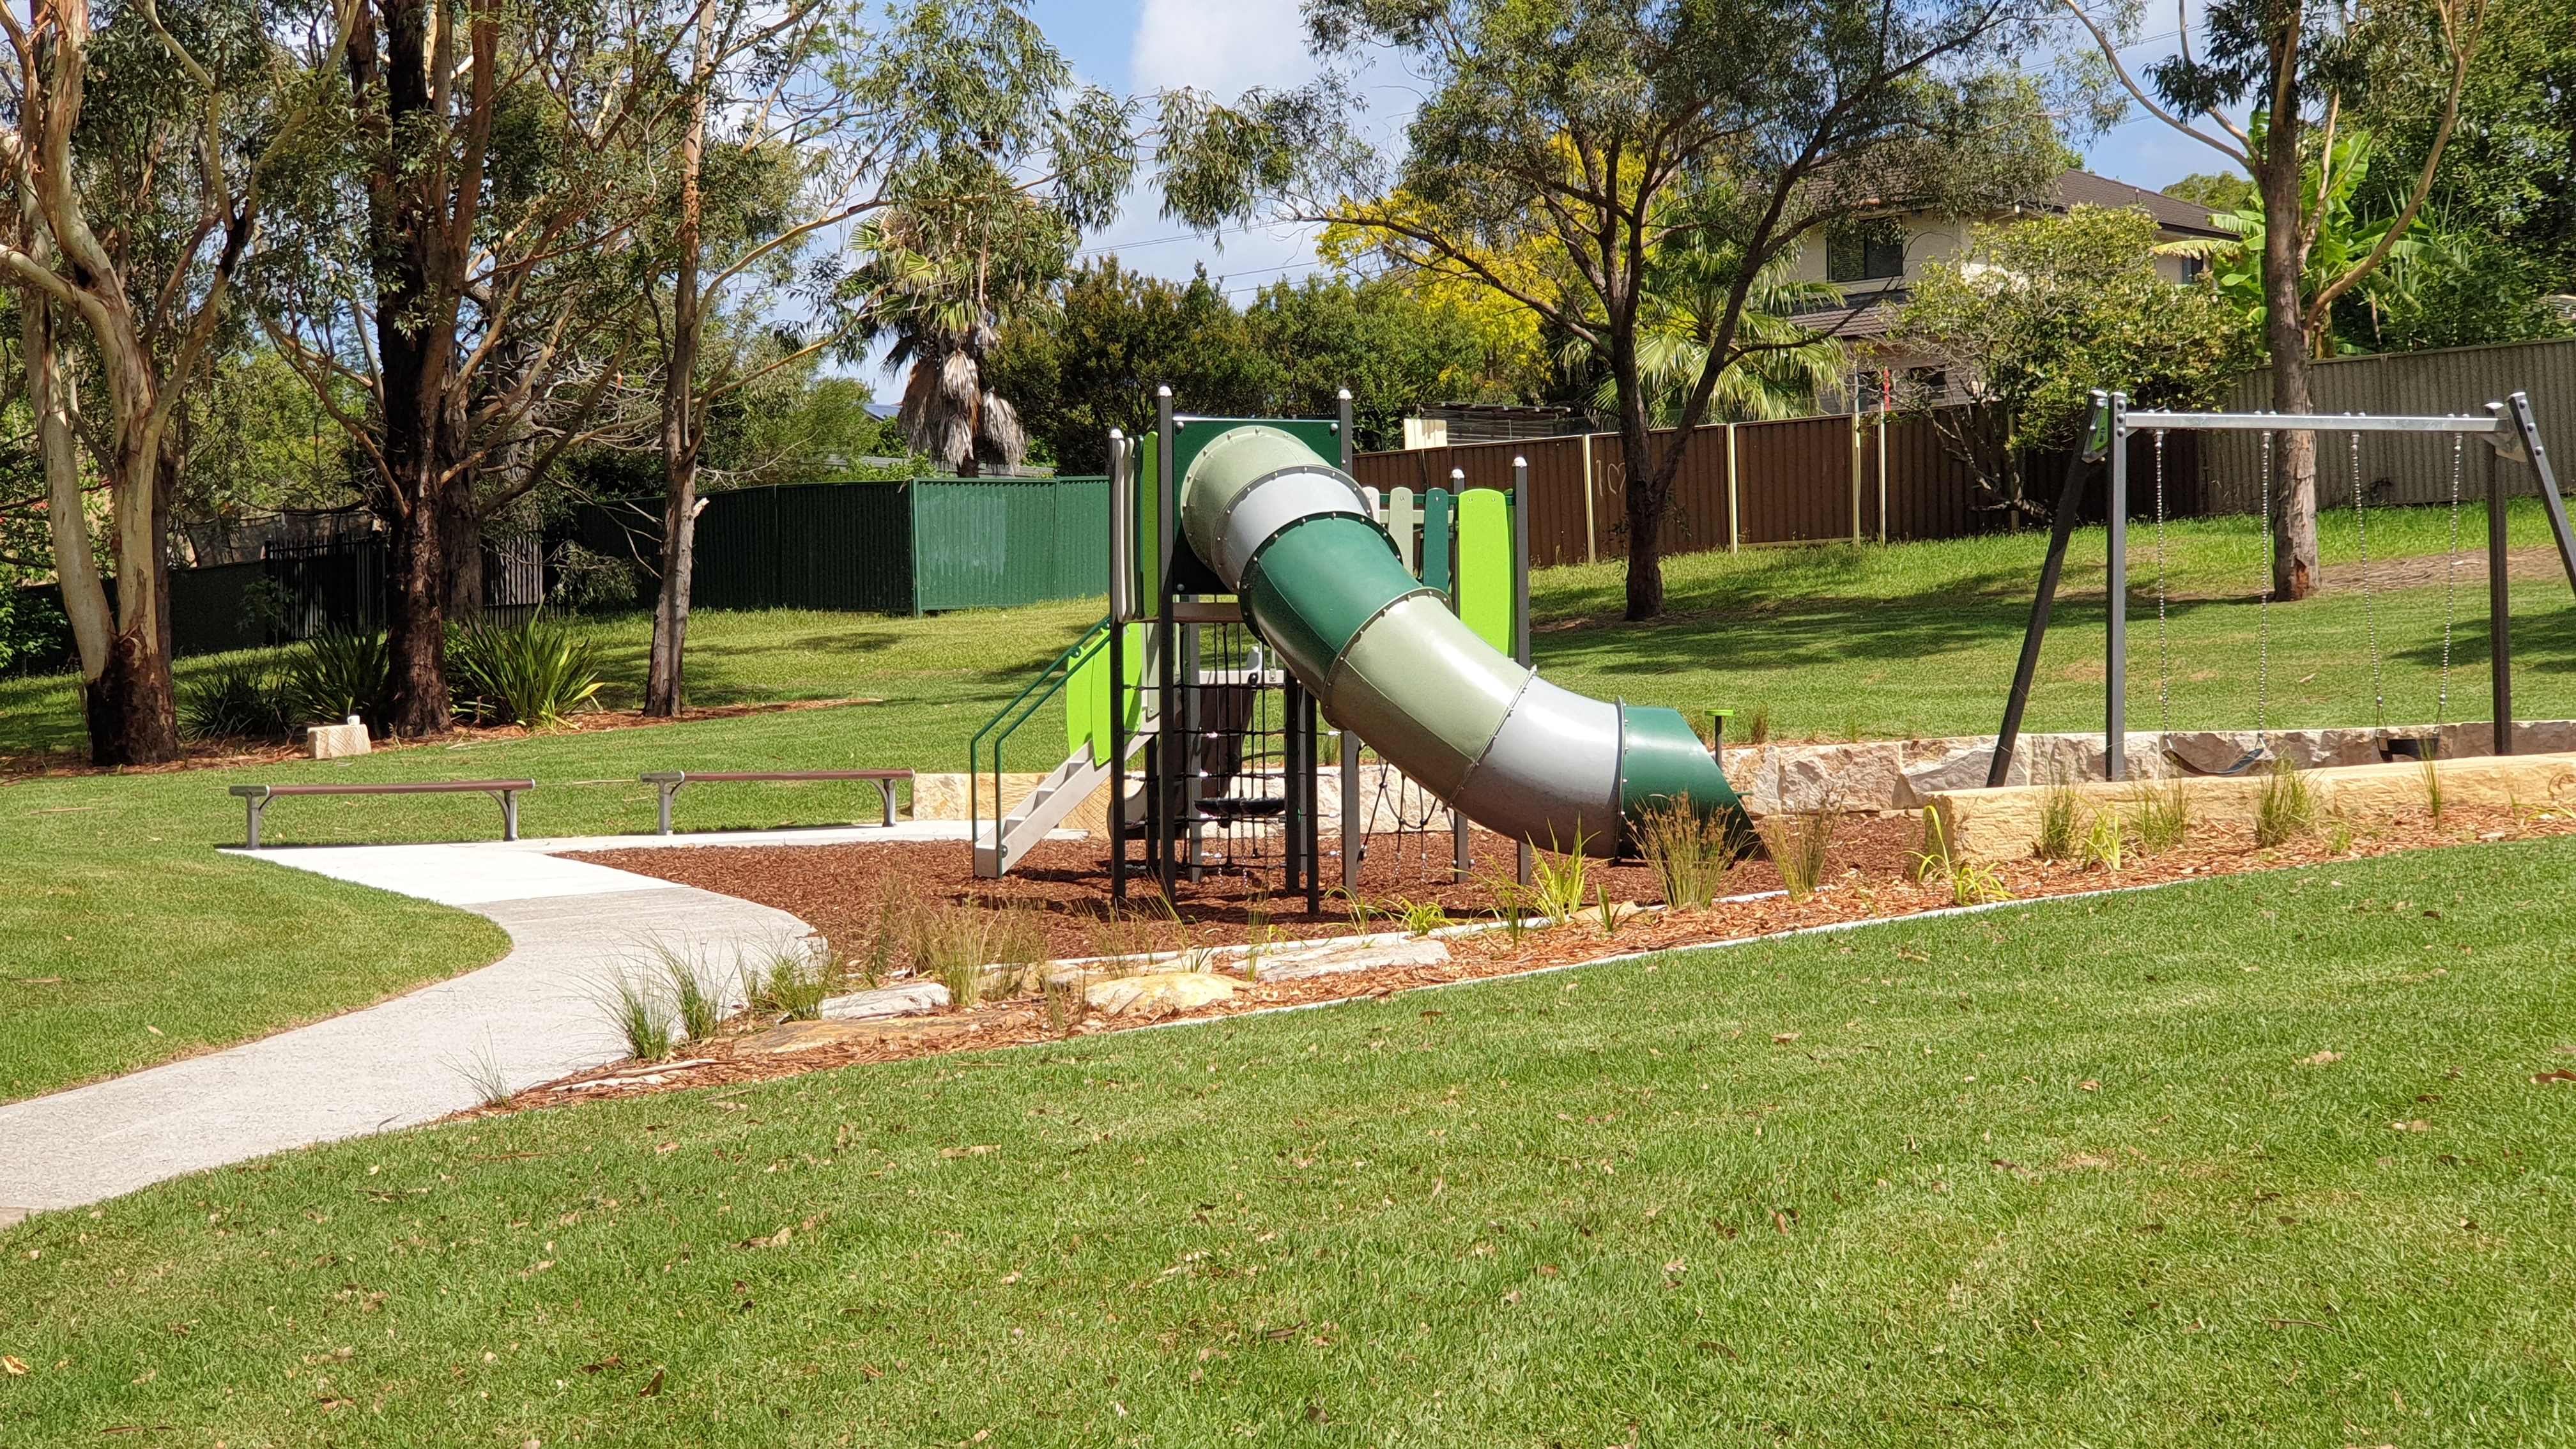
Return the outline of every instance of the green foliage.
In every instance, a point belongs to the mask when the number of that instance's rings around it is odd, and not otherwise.
[[[2304,772],[2286,757],[2274,757],[2257,800],[2255,843],[2260,847],[2274,847],[2307,834],[2314,826],[2319,814],[2317,798]]]
[[[1527,889],[1526,901],[1553,924],[1563,926],[1587,904],[1589,859],[1584,852],[1585,839],[1580,833],[1567,850],[1533,849],[1531,882]]]
[[[256,661],[227,661],[216,672],[193,683],[179,698],[179,719],[184,734],[193,739],[272,738],[287,733],[285,695],[277,675]]]
[[[1279,282],[1264,288],[1245,312],[1245,326],[1255,354],[1268,366],[1263,411],[1285,416],[1328,417],[1335,415],[1338,388],[1351,390],[1357,446],[1379,451],[1402,447],[1402,416],[1413,406],[1440,401],[1524,401],[1521,391],[1495,386],[1483,375],[1485,355],[1470,320],[1454,307],[1420,298],[1393,281],[1311,276],[1297,283]]]
[[[1182,411],[1220,416],[1262,412],[1273,377],[1272,363],[1258,354],[1243,319],[1201,269],[1185,284],[1129,271],[1113,256],[1076,268],[1042,307],[1029,308],[1007,322],[988,366],[994,390],[1014,400],[1032,437],[1044,440],[1067,472],[1105,472],[1107,431],[1115,427],[1136,438],[1154,426],[1156,386],[1169,384]]]
[[[2010,423],[2002,444],[2012,450],[2063,448],[2075,438],[2094,388],[2125,390],[2136,408],[2206,409],[2216,402],[2232,378],[2258,360],[2256,333],[2241,313],[2206,290],[2169,284],[2156,271],[2157,223],[2144,210],[2078,207],[2065,214],[1971,227],[1965,254],[1926,264],[1898,324],[1905,344],[1943,359],[1948,377],[1978,400],[2003,408]]]
[[[749,962],[742,971],[745,998],[753,1007],[777,1014],[787,1020],[808,1021],[819,1019],[820,1007],[846,973],[839,958],[816,943],[790,943],[768,953],[766,959]]]
[[[1831,845],[1841,822],[1840,813],[1829,808],[1778,811],[1761,820],[1758,831],[1786,891],[1792,900],[1804,900],[1820,886],[1826,872]]]
[[[2239,173],[2193,173],[2164,188],[2162,194],[2201,205],[2214,215],[2240,210],[2256,200],[2253,181]]]
[[[1732,815],[1697,809],[1687,796],[1647,808],[1640,816],[1636,830],[1636,846],[1656,875],[1665,904],[1680,909],[1703,909],[1716,899],[1742,855],[1743,845],[1735,837]]]
[[[1712,420],[1751,421],[1804,415],[1815,411],[1821,396],[1842,383],[1848,360],[1845,346],[1796,319],[1801,308],[1817,312],[1843,299],[1830,283],[1790,280],[1795,254],[1778,257],[1757,271],[1741,305],[1738,327],[1742,343],[1760,348],[1739,357],[1722,369],[1708,399]],[[1675,426],[1708,361],[1712,336],[1731,299],[1742,261],[1742,248],[1726,242],[1710,248],[1676,243],[1661,260],[1646,296],[1638,337],[1638,368],[1649,392],[1648,419],[1656,427]],[[1593,407],[1608,413],[1617,407],[1617,379],[1594,343],[1576,335],[1559,355],[1569,374],[1589,370],[1600,378],[1589,399]],[[1830,326],[1830,316],[1809,319]]]
[[[595,996],[610,1026],[624,1043],[631,1058],[647,1063],[668,1059],[680,1021],[663,982],[648,972],[620,970],[611,973],[600,985]]]
[[[535,730],[556,727],[569,715],[594,703],[604,685],[591,640],[554,620],[534,615],[519,624],[477,623],[451,629],[446,653],[450,684],[459,714],[484,723],[519,724]]]
[[[1402,920],[1409,935],[1416,937],[1425,937],[1452,924],[1451,920],[1442,904],[1435,899],[1420,901],[1399,897],[1392,905],[1391,912]]]
[[[2075,858],[2083,843],[2087,811],[2081,795],[2065,781],[2061,773],[2053,776],[2043,793],[2040,824],[2033,852],[2042,859],[2061,860]]]
[[[381,725],[391,688],[389,652],[384,634],[332,631],[305,641],[288,654],[281,688],[288,727],[338,722],[354,714],[372,727]]]
[[[2153,856],[2177,848],[2187,841],[2191,828],[2191,806],[2188,788],[2178,779],[2159,784],[2141,785],[2132,798],[2133,810],[2130,820],[2140,854]]]

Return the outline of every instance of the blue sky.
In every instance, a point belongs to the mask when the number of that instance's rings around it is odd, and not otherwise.
[[[1119,91],[1146,91],[1190,84],[1229,97],[1253,85],[1293,85],[1313,76],[1295,0],[1031,0],[1031,13],[1086,79]],[[1127,265],[1154,274],[1185,278],[1200,261],[1237,293],[1314,269],[1310,233],[1296,229],[1263,229],[1210,241],[1177,235],[1182,229],[1155,216],[1151,201],[1139,197],[1117,224],[1086,241],[1087,252],[1116,252]],[[2155,190],[2193,172],[2221,169],[2222,157],[2133,110],[2128,122],[2088,149],[2088,169]],[[1373,120],[1388,140],[1410,108],[1411,93],[1400,65],[1390,60],[1373,68],[1367,92]],[[2147,24],[2148,39],[2125,55],[2133,66],[2171,49],[2172,21]]]
[[[1231,98],[1254,85],[1291,86],[1311,78],[1318,69],[1307,53],[1297,0],[1028,0],[1029,11],[1084,79],[1123,93],[1190,85]],[[1184,235],[1184,229],[1157,216],[1152,200],[1139,194],[1116,223],[1085,240],[1085,255],[1116,253],[1129,268],[1184,279],[1201,263],[1240,301],[1270,282],[1316,270],[1309,228],[1254,228],[1211,239]],[[2088,149],[2087,169],[2157,190],[2191,172],[2222,169],[2222,157],[2133,110],[2129,120]],[[1382,142],[1395,143],[1417,95],[1399,62],[1391,57],[1372,66],[1363,79],[1371,129]],[[2147,24],[2146,39],[2123,55],[2134,68],[2172,49],[2173,21]],[[859,369],[881,396],[895,391],[875,366]]]

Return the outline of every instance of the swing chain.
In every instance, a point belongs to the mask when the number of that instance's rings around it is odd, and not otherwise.
[[[2262,435],[2260,484],[2262,508],[2264,562],[2261,593],[2258,600],[2258,683],[2257,750],[2268,750],[2268,675],[2269,607],[2274,591],[2277,542],[2273,529],[2273,487],[2275,466],[2274,455],[2276,434],[2267,430]]]
[[[2384,732],[2386,725],[2385,698],[2380,641],[2376,625],[2375,598],[2370,583],[2361,461],[2359,451],[2359,432],[2348,433],[2349,471],[2354,502],[2361,582],[2373,677],[2376,727]]]
[[[2450,531],[2449,553],[2446,565],[2446,605],[2435,726],[2436,751],[2441,730],[2447,719],[2448,680],[2451,669],[2453,634],[2456,612],[2457,572],[2460,550],[2460,505],[2465,436],[2454,433],[2452,464],[2449,483]]]
[[[2154,537],[2157,615],[2158,688],[2160,721],[2160,741],[2169,744],[2171,735],[2170,704],[2170,656],[2168,640],[2168,590],[2166,572],[2166,430],[2158,429],[2153,432],[2155,533]]]

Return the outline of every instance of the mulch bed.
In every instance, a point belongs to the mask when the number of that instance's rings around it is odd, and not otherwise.
[[[1448,962],[1245,985],[1231,1000],[1185,1014],[1185,1019],[1215,1019],[1292,1006],[1360,999],[1669,949],[1757,938],[1793,930],[1907,917],[1955,906],[1950,890],[1913,879],[1916,824],[1907,817],[1854,822],[1835,844],[1829,885],[1799,901],[1776,894],[1696,910],[1641,913],[1606,935],[1594,914],[1551,928],[1451,936]],[[1080,911],[1105,885],[1105,852],[1096,846],[1052,842],[1030,875],[1012,882],[974,881],[963,844],[681,849],[596,853],[581,858],[777,905],[828,931],[831,920],[873,929],[876,908],[898,890],[956,902],[1024,899],[1052,905],[1050,939],[1076,943],[1066,954],[1089,954]],[[637,1093],[747,1084],[826,1069],[1036,1043],[1157,1024],[1147,1020],[1053,1017],[1043,1000],[1023,996],[933,1016],[883,1023],[873,1039],[831,1044],[783,1056],[739,1054],[738,1045],[774,1024],[774,1016],[739,1017],[714,1039],[687,1044],[684,1064],[620,1063],[537,1087],[459,1117],[488,1116]],[[2200,841],[2153,857],[2130,857],[2118,873],[2062,861],[2028,860],[1998,866],[1996,879],[2019,901],[2311,865],[2478,842],[2576,834],[2576,815],[2451,808],[2440,823],[2419,816],[2368,826],[2340,856],[2319,836],[2261,850],[2241,836]],[[1184,892],[1177,906],[1196,945],[1244,940],[1250,890],[1211,882]],[[1655,900],[1652,873],[1637,865],[1594,868],[1611,899]],[[1274,929],[1303,935],[1348,933],[1348,913],[1307,919],[1300,904],[1270,917]],[[1778,877],[1766,861],[1739,866],[1728,888],[1740,896],[1770,890]],[[1482,887],[1442,887],[1456,914],[1473,906]],[[1509,862],[1499,839],[1479,838],[1480,858]],[[1363,897],[1392,865],[1380,857],[1364,877]]]
[[[0,756],[0,785],[24,778],[173,773],[195,770],[283,765],[306,759],[299,743],[237,739],[182,741],[180,759],[153,766],[96,766],[77,753]],[[883,703],[873,697],[687,708],[679,715],[668,717],[645,716],[640,710],[591,710],[568,717],[547,734],[576,734],[651,727],[772,713]],[[460,725],[444,734],[372,740],[371,753],[459,746],[527,738],[539,732],[515,725],[490,727]]]

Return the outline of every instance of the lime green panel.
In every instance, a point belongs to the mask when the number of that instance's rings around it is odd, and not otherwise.
[[[1106,633],[1078,661],[1066,685],[1066,718],[1069,756],[1080,752],[1087,742],[1091,747],[1094,761],[1106,760],[1114,746],[1110,731],[1109,642]],[[1128,686],[1126,726],[1132,731],[1140,718],[1141,698],[1132,688],[1141,678],[1146,625],[1129,624],[1122,663]]]
[[[1458,496],[1458,573],[1455,597],[1458,615],[1476,635],[1501,653],[1512,654],[1513,560],[1510,508],[1507,494],[1493,489],[1469,489]]]

